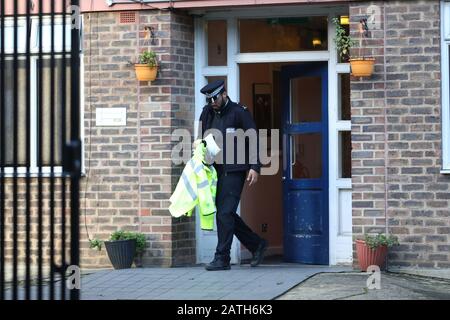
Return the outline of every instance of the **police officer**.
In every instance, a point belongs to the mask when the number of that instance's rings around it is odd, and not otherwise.
[[[268,244],[266,240],[261,238],[249,228],[236,212],[245,180],[247,180],[250,186],[257,182],[261,166],[258,159],[257,146],[250,146],[247,140],[245,146],[245,159],[243,164],[236,160],[240,155],[236,153],[244,151],[237,148],[235,139],[233,139],[235,157],[230,162],[227,157],[226,136],[238,129],[247,130],[256,130],[256,126],[249,111],[246,107],[233,102],[228,96],[222,80],[217,80],[207,85],[200,90],[206,97],[207,104],[200,115],[201,129],[198,136],[205,134],[208,129],[215,129],[221,132],[223,139],[222,150],[219,156],[223,161],[215,161],[214,166],[217,170],[218,178],[216,201],[217,212],[216,216],[218,240],[214,260],[204,267],[209,271],[230,269],[230,251],[234,234],[238,239],[253,255],[251,266],[256,266],[261,263]]]

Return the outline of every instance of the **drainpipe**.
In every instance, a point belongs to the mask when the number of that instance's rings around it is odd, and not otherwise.
[[[387,88],[386,84],[387,82],[387,72],[386,63],[387,63],[386,56],[386,20],[386,6],[387,4],[385,0],[383,0],[383,46],[384,44],[383,58],[384,85],[385,94],[384,95],[384,160],[385,182],[385,234],[389,235],[389,225],[388,209],[389,181],[388,177],[389,173],[388,168],[388,163],[389,159],[388,154],[388,134],[387,129],[388,125],[387,106],[387,96],[386,92]],[[389,260],[387,257],[385,262],[386,272],[389,268]]]

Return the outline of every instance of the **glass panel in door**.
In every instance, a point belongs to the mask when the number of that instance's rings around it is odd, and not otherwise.
[[[322,118],[322,81],[320,76],[311,76],[307,77],[300,77],[291,80],[291,123],[293,124],[297,123],[320,122]]]
[[[322,178],[322,133],[307,133],[305,134],[297,134],[292,136],[292,146],[291,151],[292,167],[292,179],[318,179]]]

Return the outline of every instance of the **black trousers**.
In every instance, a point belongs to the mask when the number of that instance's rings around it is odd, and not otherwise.
[[[240,199],[241,194],[246,178],[246,172],[242,171],[225,173],[218,167],[218,181],[216,199],[216,205],[217,209],[216,218],[218,239],[218,243],[216,249],[216,257],[225,259],[229,261],[230,257],[230,251],[233,239],[234,234],[244,246],[253,253],[257,248],[261,240],[261,238],[249,228],[236,212]]]

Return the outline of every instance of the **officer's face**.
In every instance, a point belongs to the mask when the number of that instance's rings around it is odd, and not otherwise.
[[[223,93],[216,96],[215,99],[211,99],[210,104],[214,109],[218,109],[222,107],[225,103],[226,96],[226,92],[223,92]]]

